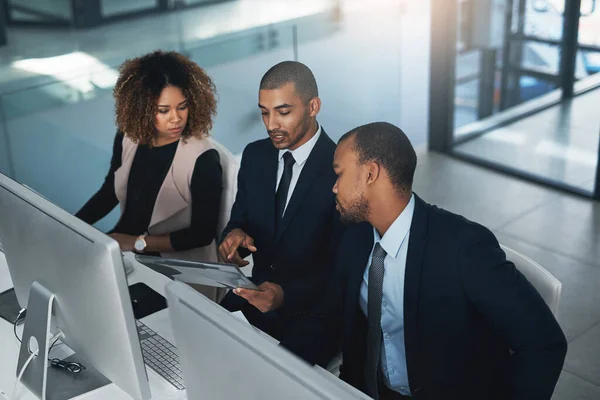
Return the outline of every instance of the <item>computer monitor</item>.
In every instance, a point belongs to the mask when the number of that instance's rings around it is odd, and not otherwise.
[[[96,370],[135,399],[150,399],[150,391],[126,280],[121,252],[116,241],[58,207],[26,187],[0,174],[0,236],[18,302],[27,312],[18,367],[18,371],[29,357],[28,340],[33,336],[37,341],[40,354],[26,367],[22,382],[39,398],[53,398],[59,391],[63,397],[67,390],[73,389],[69,396],[87,388],[78,385],[89,385],[84,375]],[[64,333],[63,342],[75,352],[78,360],[82,360],[86,368],[76,380],[64,373],[51,373],[47,367],[48,331]],[[67,381],[59,381],[60,377],[65,377]]]
[[[303,400],[322,399],[370,399],[367,395],[352,387],[326,371],[312,367],[286,350],[278,346],[274,340],[255,330],[255,328],[238,320],[225,310],[185,284],[175,281],[168,284],[166,289],[169,312],[175,340],[179,352],[188,399],[192,400],[201,399],[225,400],[234,399],[252,399],[273,400],[282,398]]]

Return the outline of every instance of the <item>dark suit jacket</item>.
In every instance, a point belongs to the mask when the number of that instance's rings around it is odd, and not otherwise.
[[[335,197],[332,191],[336,178],[332,168],[333,156],[336,146],[323,129],[302,170],[277,232],[275,232],[275,200],[278,158],[278,151],[268,138],[251,143],[245,148],[238,177],[238,191],[229,222],[222,235],[222,241],[232,229],[240,228],[253,238],[257,250],[254,254],[253,280],[257,283],[268,281],[281,285],[284,291],[284,306],[278,310],[278,314],[298,315],[307,310],[320,296],[334,269],[334,255],[342,231],[335,205]],[[242,257],[249,254],[246,250],[241,252]]]
[[[550,399],[563,364],[567,346],[564,335],[551,312],[535,289],[505,256],[493,234],[486,228],[424,202],[417,195],[410,233],[405,276],[404,299],[404,326],[408,377],[413,397],[419,400]],[[312,363],[326,364],[338,348],[341,339],[343,354],[341,378],[363,391],[366,339],[366,319],[359,306],[359,292],[361,281],[373,244],[372,226],[363,223],[347,229],[339,249],[336,275],[327,297],[296,329],[300,334],[293,334],[282,341],[282,345]]]

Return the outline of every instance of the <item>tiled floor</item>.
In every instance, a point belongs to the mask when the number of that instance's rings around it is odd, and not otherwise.
[[[600,203],[596,203],[489,171],[440,154],[419,151],[420,158],[415,179],[415,190],[423,199],[485,225],[494,231],[500,242],[522,253],[538,262],[562,282],[563,290],[558,312],[558,319],[569,341],[569,348],[563,372],[552,400],[600,400]]]

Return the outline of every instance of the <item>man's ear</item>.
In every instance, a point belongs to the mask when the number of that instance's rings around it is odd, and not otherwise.
[[[369,162],[367,166],[368,170],[367,180],[367,184],[371,184],[375,182],[379,177],[381,170],[381,169],[378,163],[374,162]]]
[[[310,100],[308,105],[309,107],[309,114],[311,117],[315,117],[319,112],[321,107],[321,101],[319,97],[315,97]]]

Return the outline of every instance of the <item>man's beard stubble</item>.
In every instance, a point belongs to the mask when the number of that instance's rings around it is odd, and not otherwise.
[[[339,203],[337,203],[340,210],[340,221],[346,225],[359,223],[367,221],[370,211],[370,207],[366,199],[362,195],[357,198],[353,199],[349,206],[344,207]]]

